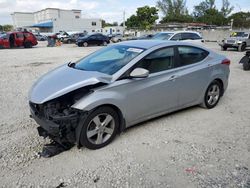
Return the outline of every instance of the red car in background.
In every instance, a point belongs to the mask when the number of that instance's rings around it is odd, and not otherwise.
[[[29,32],[8,32],[8,33],[1,35],[0,36],[0,48],[12,48],[19,47],[30,48],[38,44],[37,41],[36,37],[31,33]]]

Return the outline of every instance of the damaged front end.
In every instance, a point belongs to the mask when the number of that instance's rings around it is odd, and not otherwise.
[[[38,130],[39,135],[45,138],[48,137],[53,140],[52,144],[45,146],[41,155],[48,157],[55,155],[61,152],[69,149],[75,145],[76,141],[76,132],[75,134],[76,128],[82,123],[88,113],[83,111],[76,109],[70,107],[85,95],[90,93],[92,91],[89,89],[83,88],[70,93],[42,104],[36,104],[29,101],[31,116],[37,123],[39,125]]]
[[[52,148],[56,145],[62,149],[66,150],[71,148],[78,140],[80,130],[81,132],[81,127],[87,114],[84,110],[80,110],[72,108],[74,104],[85,96],[92,93],[95,88],[108,84],[111,80],[113,78],[109,75],[98,72],[94,72],[75,69],[67,64],[65,64],[51,71],[40,78],[34,83],[29,93],[29,100],[31,116],[39,125],[38,130],[40,136],[48,137],[55,141]]]

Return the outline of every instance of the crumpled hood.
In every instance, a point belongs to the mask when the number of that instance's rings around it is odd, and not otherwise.
[[[85,86],[92,85],[99,83],[110,83],[112,76],[98,72],[86,71],[75,69],[70,67],[66,64],[55,69],[46,74],[36,81],[34,85],[32,87],[29,93],[29,101],[33,103],[40,104],[56,98],[75,90],[81,88]]]

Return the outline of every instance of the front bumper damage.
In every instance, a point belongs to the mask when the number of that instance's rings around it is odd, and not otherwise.
[[[40,137],[41,136],[45,138],[48,137],[54,141],[50,144],[44,146],[43,151],[39,154],[44,157],[51,157],[58,154],[71,148],[77,143],[77,146],[80,147],[77,141],[79,136],[77,133],[77,127],[80,127],[83,123],[84,120],[88,113],[70,108],[66,111],[59,113],[60,112],[55,113],[55,108],[51,105],[41,105],[35,104],[30,102],[30,107],[31,117],[36,121],[39,126],[37,129]]]

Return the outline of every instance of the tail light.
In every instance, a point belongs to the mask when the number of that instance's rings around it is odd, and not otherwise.
[[[224,59],[221,63],[221,64],[228,65],[229,66],[231,62],[229,59]]]

